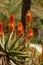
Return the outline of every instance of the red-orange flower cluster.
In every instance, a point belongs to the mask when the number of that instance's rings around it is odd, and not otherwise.
[[[10,22],[11,24],[14,23],[14,14],[10,14]]]
[[[29,9],[26,15],[26,21],[29,22],[30,20],[30,23],[32,19],[31,15],[31,11],[30,13]]]
[[[24,34],[24,28],[21,22],[18,22],[17,31],[18,33],[23,34]]]
[[[4,35],[3,34],[3,25],[0,21],[0,36]]]
[[[29,39],[33,37],[33,30],[31,29],[29,29],[28,33],[28,37]]]
[[[10,19],[9,23],[8,28],[10,32],[14,31],[14,15],[12,14],[10,14]]]

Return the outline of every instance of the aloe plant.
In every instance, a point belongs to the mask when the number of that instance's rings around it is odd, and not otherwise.
[[[14,39],[11,38],[13,37],[13,32],[8,37],[5,43],[5,38],[4,37],[5,37],[5,35],[2,36],[2,39],[0,39],[0,60],[2,60],[2,63],[1,64],[3,64],[3,65],[10,65],[11,64],[10,60],[15,63],[14,64],[16,64],[16,65],[24,65],[24,62],[26,62],[26,65],[31,65],[31,64],[34,64],[37,65],[37,64],[40,65],[39,62],[38,58],[37,58],[37,55],[36,55],[37,54],[36,49],[34,48],[30,51],[29,50],[26,51],[26,49],[29,49],[29,46],[26,48],[23,49],[23,44],[22,43],[24,43],[23,41],[24,41],[23,39],[24,39],[24,36],[20,36],[20,38],[19,39],[16,39],[14,38]],[[22,42],[19,42],[20,41],[20,39],[23,40]],[[12,45],[10,45],[12,40]],[[22,47],[21,47],[21,44],[22,44]],[[25,61],[24,61],[24,58],[25,58]],[[31,51],[31,54],[30,54]],[[1,40],[3,40],[1,41]],[[23,51],[23,50],[25,50]],[[36,61],[38,61],[36,62]],[[10,46],[9,46],[10,45]]]
[[[16,28],[15,31],[10,33],[10,34],[8,34],[7,33],[6,34],[4,33],[2,36],[0,36],[0,60],[1,62],[0,63],[1,65],[10,65],[12,63],[10,62],[12,60],[14,62],[14,64],[16,64],[16,65],[33,65],[34,64],[34,65],[40,65],[41,64],[41,62],[39,63],[39,59],[38,59],[39,57],[38,57],[39,55],[37,55],[37,57],[36,57],[36,53],[33,53],[36,52],[36,50],[34,52],[32,52],[34,50],[29,47],[29,43],[27,38],[27,34],[29,34],[27,33],[28,32],[28,29],[27,30],[28,26],[26,27],[26,33],[24,35],[20,35],[20,36],[16,34]],[[21,12],[21,3],[23,2],[21,0],[18,2],[18,0],[17,0],[18,3],[19,3],[14,5],[14,0],[3,0],[3,2],[0,3],[0,7],[2,8],[0,9],[0,21],[2,21],[6,27],[7,26],[7,24],[9,22],[9,15],[10,13],[14,13],[15,15],[17,15],[15,16],[16,21],[19,21],[21,17],[19,16],[19,19],[18,16],[20,14],[21,15],[20,11]],[[15,0],[15,3],[16,3],[16,0]],[[17,36],[19,37],[17,38]],[[13,35],[15,35],[13,36]],[[34,2],[33,2],[34,3]],[[19,7],[18,6],[19,6]],[[13,8],[12,7],[13,7]],[[18,10],[19,9],[19,10]],[[18,15],[17,14],[18,14]],[[16,16],[17,16],[17,17]],[[5,28],[4,28],[5,29]],[[26,41],[26,42],[25,42]],[[31,49],[31,50],[30,49]],[[37,62],[37,63],[36,63]]]
[[[4,58],[2,59],[3,62],[2,63],[3,63],[3,65],[4,65],[4,61],[7,65],[9,65],[10,58],[14,63],[19,65],[19,63],[22,65],[23,62],[25,61],[23,59],[25,56],[26,58],[29,57],[27,54],[25,54],[25,52],[22,51],[21,52],[19,47],[19,50],[15,50],[15,48],[17,49],[18,48],[18,46],[16,47],[17,44],[21,44],[18,42],[20,39],[22,40],[21,38],[22,38],[22,36],[19,38],[19,40],[16,40],[16,42],[14,41],[14,39],[13,40],[11,40],[12,39],[12,34],[13,34],[13,32],[10,34],[9,38],[6,40],[6,42],[5,42],[4,37],[6,35],[2,36],[3,39],[0,39],[0,46],[2,48],[2,50],[0,50],[0,55],[1,57],[0,58]],[[13,41],[11,46],[9,47],[9,44],[11,44],[11,41]],[[1,40],[3,41],[1,42]],[[12,46],[12,45],[14,45]],[[17,43],[16,42],[17,42]],[[19,46],[20,47],[20,46]],[[14,49],[13,49],[14,48]],[[5,59],[5,60],[4,60]]]

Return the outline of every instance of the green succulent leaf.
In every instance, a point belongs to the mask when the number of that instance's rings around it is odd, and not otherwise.
[[[18,40],[17,38],[12,45],[11,44],[10,50],[14,50],[12,49],[15,48],[17,44],[18,43],[19,45],[19,42],[18,42],[20,38],[23,36],[20,36]]]

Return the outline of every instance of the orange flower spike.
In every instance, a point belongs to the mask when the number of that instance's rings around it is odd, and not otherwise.
[[[18,31],[22,31],[22,23],[20,22],[18,22],[18,26],[17,29]]]
[[[3,25],[0,21],[0,36],[4,35],[3,34]]]
[[[10,14],[10,22],[11,24],[14,23],[14,14]]]
[[[14,15],[12,14],[10,14],[10,18],[9,25],[8,27],[10,32],[13,31],[14,31]]]
[[[29,39],[33,37],[33,30],[31,29],[29,29],[28,33],[28,37]]]
[[[24,28],[21,22],[18,22],[17,31],[22,34],[24,34]]]
[[[28,21],[28,22],[32,20],[31,13],[28,9],[28,11],[26,15],[26,21]]]

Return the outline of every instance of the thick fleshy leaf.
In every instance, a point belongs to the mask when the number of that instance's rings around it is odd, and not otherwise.
[[[18,42],[18,41],[21,37],[20,35],[19,39],[16,39],[10,48],[11,51],[13,48],[15,48],[15,47]]]

